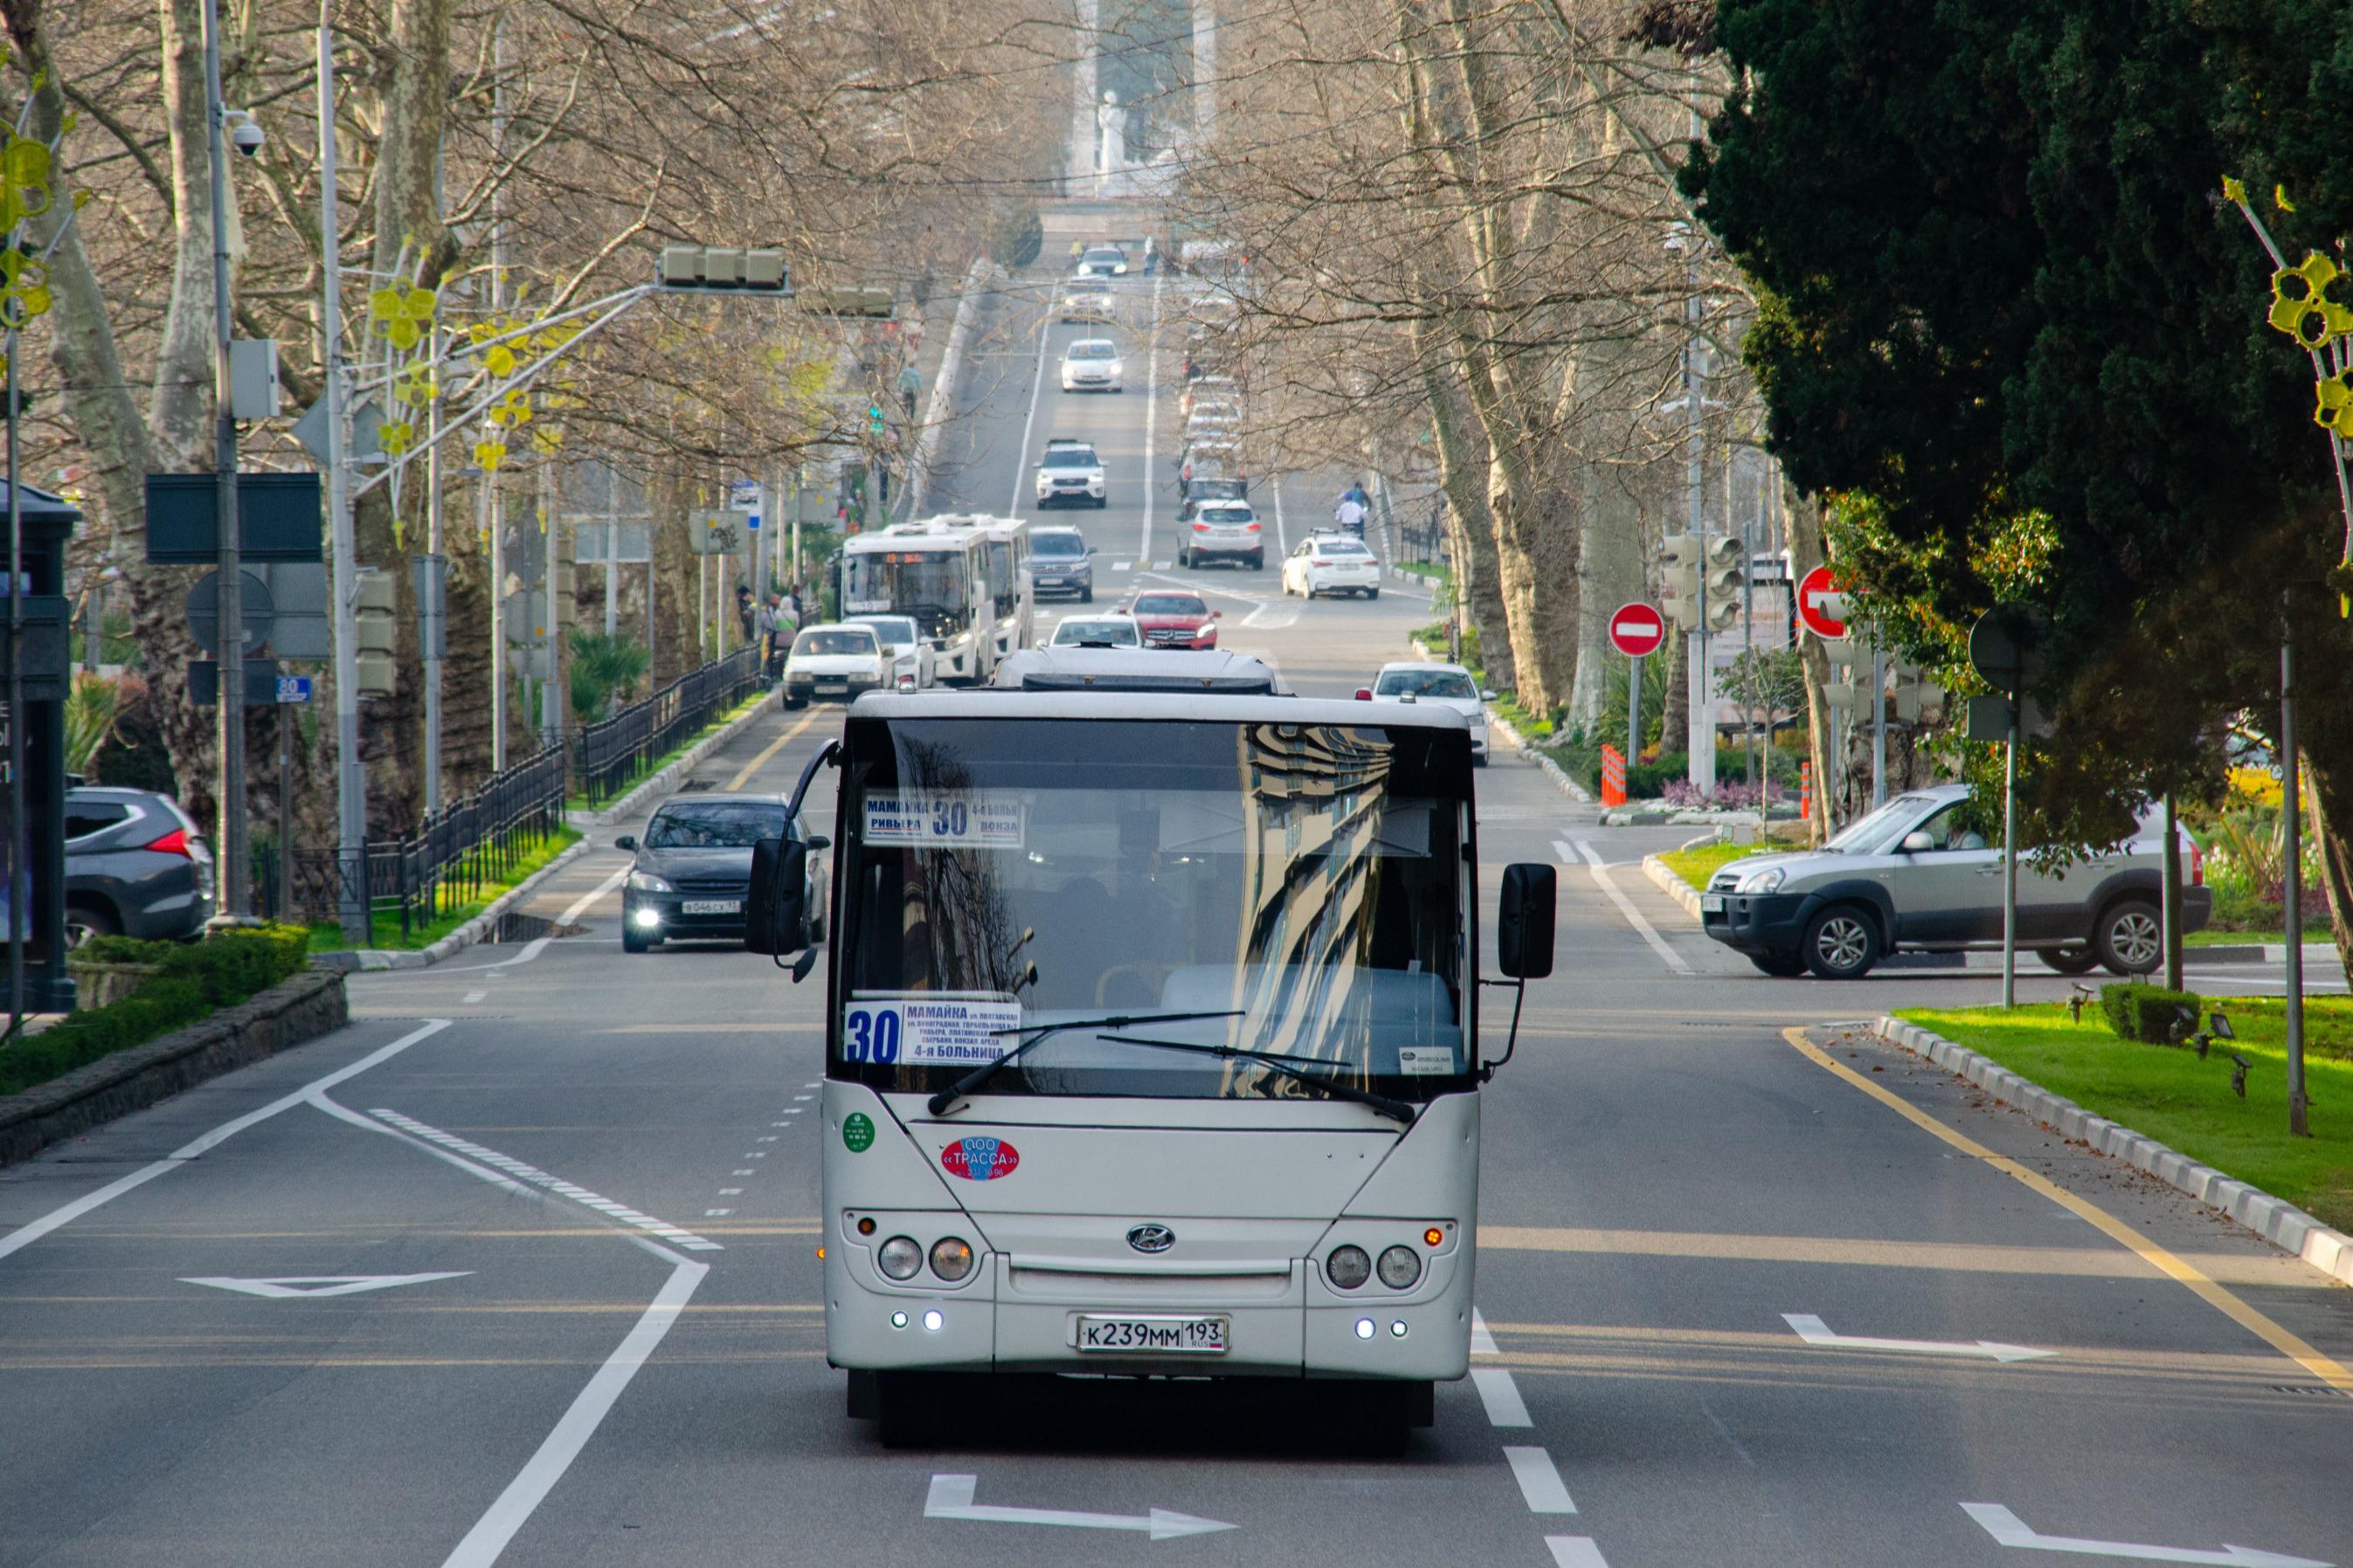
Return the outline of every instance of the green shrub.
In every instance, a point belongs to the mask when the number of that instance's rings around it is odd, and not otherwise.
[[[2193,1021],[2200,1010],[2200,998],[2195,994],[2170,990],[2161,986],[2137,983],[2119,983],[2102,985],[2099,994],[2100,1004],[2111,1029],[2117,1038],[2159,1044],[2175,1044],[2188,1033],[2182,1025],[2180,1009],[2186,1005]]]
[[[126,997],[105,1006],[73,1014],[44,1032],[0,1049],[0,1094],[14,1093],[203,1019],[221,1008],[234,1005],[296,973],[306,961],[309,932],[302,927],[271,926],[220,932],[195,944],[142,941],[115,936],[97,937],[77,953],[102,963],[152,964],[161,971]]]

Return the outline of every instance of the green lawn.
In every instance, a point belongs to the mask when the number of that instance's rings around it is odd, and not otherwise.
[[[1716,870],[1732,862],[1757,855],[1779,852],[1788,847],[1770,843],[1742,845],[1718,840],[1688,848],[1664,853],[1660,856],[1662,861],[1695,889],[1703,888]]]
[[[670,764],[716,730],[734,721],[774,696],[773,689],[763,688],[733,709],[723,714],[711,724],[697,731],[667,752],[655,759],[612,796],[600,805],[593,804],[585,797],[577,795],[567,797],[566,810],[584,811],[606,809],[645,779]]]
[[[2234,1049],[2252,1063],[2244,1101],[2231,1090],[2232,1064],[2224,1051],[2201,1061],[2190,1049],[2117,1040],[2094,1008],[2086,1008],[2081,1024],[2069,1023],[2063,1005],[2035,1005],[2013,1009],[1903,1009],[1897,1016],[1978,1051],[2045,1088],[2225,1173],[2288,1200],[2338,1228],[2353,1229],[2353,998],[2308,997],[2306,1068],[2314,1137],[2295,1140],[2287,1131],[2282,1004],[2277,998],[2209,997],[2205,1007],[2225,1010],[2240,1037]]]
[[[583,837],[577,830],[561,827],[538,849],[525,855],[506,880],[484,883],[479,897],[423,927],[413,926],[404,940],[397,915],[379,912],[375,916],[373,939],[364,945],[379,950],[422,950],[479,915],[498,898],[537,871]],[[318,952],[347,950],[353,945],[345,940],[339,922],[326,921],[311,925],[310,952]]]

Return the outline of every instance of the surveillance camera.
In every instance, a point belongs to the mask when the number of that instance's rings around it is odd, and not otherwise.
[[[265,142],[265,133],[248,111],[237,110],[228,111],[225,118],[231,143],[239,154],[248,158],[256,155]]]

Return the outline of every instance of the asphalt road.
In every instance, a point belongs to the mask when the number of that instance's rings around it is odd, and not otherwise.
[[[824,1363],[817,1244],[819,991],[742,952],[687,948],[622,957],[610,829],[533,906],[582,929],[538,946],[476,949],[435,970],[354,977],[351,1026],[0,1173],[0,1564],[780,1564],[988,1560],[1034,1563],[1767,1565],[1997,1564],[2039,1547],[2113,1561],[2353,1563],[2343,1491],[2353,1416],[2353,1295],[2172,1194],[2051,1136],[1947,1077],[1837,1027],[1897,1004],[1988,999],[1992,974],[1888,972],[1850,985],[1767,979],[1705,942],[1634,864],[1683,833],[1609,830],[1509,753],[1479,778],[1484,858],[1561,864],[1560,967],[1531,993],[1519,1055],[1487,1090],[1475,1378],[1438,1391],[1437,1423],[1398,1461],[1334,1457],[1238,1407],[1185,1411],[1114,1388],[1083,1388],[1041,1413],[981,1404],[939,1452],[884,1452]],[[985,335],[942,502],[1028,512],[1026,464],[1049,434],[1091,434],[1113,461],[1113,505],[1076,516],[1120,581],[1167,559],[1169,390],[1073,399],[1038,385],[1039,297],[1008,293]],[[1268,654],[1303,691],[1349,691],[1430,610],[1397,589],[1375,604],[1282,600],[1270,570],[1192,576],[1224,597],[1228,644]],[[711,787],[787,789],[839,712],[770,715],[699,770]],[[936,1476],[970,1476],[978,1504],[1135,1519],[1166,1510],[1233,1526],[1175,1539],[1077,1524],[925,1517]],[[2015,1361],[1948,1352],[1982,1342],[2046,1353]],[[1123,289],[1139,332],[1155,284]]]

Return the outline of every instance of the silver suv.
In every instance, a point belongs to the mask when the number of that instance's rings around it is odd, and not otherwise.
[[[2003,855],[1977,825],[1968,785],[1946,784],[1904,793],[1848,827],[1820,849],[1749,857],[1719,868],[1701,896],[1705,934],[1742,952],[1768,975],[1858,979],[1888,952],[2000,947],[2001,934]],[[2022,858],[2019,874],[2019,941],[2052,970],[2073,975],[2101,963],[2120,975],[2144,974],[2159,966],[2163,953],[2159,910],[2163,862],[2162,828],[2143,821],[2132,841],[2044,875]],[[2183,927],[2197,931],[2211,916],[2211,891],[2194,883],[2183,889]]]

